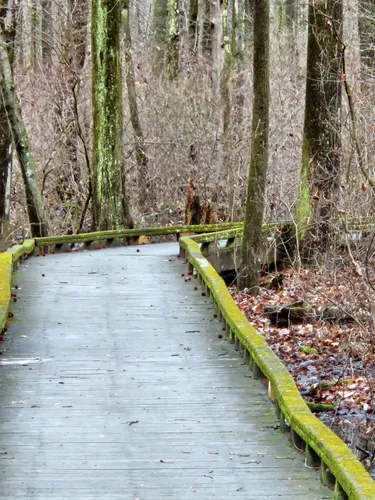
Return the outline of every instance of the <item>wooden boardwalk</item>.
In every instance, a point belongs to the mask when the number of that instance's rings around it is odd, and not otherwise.
[[[14,279],[19,285],[17,302],[12,307],[15,317],[5,341],[1,343],[0,370],[0,498],[10,500],[141,500],[316,499],[331,498],[331,492],[320,484],[318,473],[305,467],[303,456],[291,448],[287,437],[278,430],[274,411],[261,384],[251,379],[250,373],[233,346],[221,338],[222,326],[213,316],[213,308],[208,299],[195,289],[195,280],[186,283],[181,275],[188,269],[176,256],[177,244],[140,246],[129,247],[34,258],[22,264]]]

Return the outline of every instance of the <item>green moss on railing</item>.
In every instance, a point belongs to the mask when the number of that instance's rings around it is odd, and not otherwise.
[[[291,375],[263,338],[249,322],[239,309],[228,291],[224,282],[201,253],[199,244],[201,236],[180,238],[180,245],[190,263],[199,273],[223,317],[231,334],[235,336],[248,351],[253,361],[270,383],[278,406],[289,425],[317,454],[335,477],[348,496],[350,500],[375,500],[375,483],[356,457],[343,441],[317,418],[311,412],[299,392]],[[218,236],[214,234],[204,241],[214,240]]]
[[[104,240],[134,238],[145,235],[146,236],[160,236],[173,234],[190,233],[208,233],[232,228],[241,227],[243,223],[222,223],[224,224],[202,225],[195,225],[175,226],[154,228],[132,229],[128,229],[113,231],[108,231],[85,233],[74,235],[51,236],[43,238],[36,238],[35,242],[37,246],[42,246],[57,245],[67,243],[80,243]]]
[[[35,247],[35,240],[31,239],[28,240],[25,240],[22,245],[16,245],[7,250],[6,254],[7,253],[11,254],[13,263],[17,262],[23,255],[31,254]]]
[[[12,256],[8,253],[2,253],[0,256],[0,334],[5,326],[7,321],[11,290],[12,261]]]
[[[0,254],[0,332],[2,332],[7,322],[8,317],[8,313],[11,295],[11,283],[13,266],[23,255],[31,253],[35,246],[34,240],[25,240],[23,244],[14,246],[5,252]]]

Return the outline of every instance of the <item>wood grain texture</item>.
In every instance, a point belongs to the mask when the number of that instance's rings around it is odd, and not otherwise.
[[[292,449],[286,436],[276,429],[277,420],[262,384],[254,380],[233,346],[218,336],[224,333],[207,297],[202,297],[194,280],[186,283],[180,273],[187,274],[187,266],[177,257],[177,244],[165,244],[133,247],[53,255],[31,259],[21,266],[13,280],[19,284],[17,303],[12,306],[15,317],[5,341],[1,343],[0,370],[0,498],[8,500],[74,500],[240,499],[319,499],[331,497],[331,492],[320,484],[318,473],[305,467],[303,456]]]

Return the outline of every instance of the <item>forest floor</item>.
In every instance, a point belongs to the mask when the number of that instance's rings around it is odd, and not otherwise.
[[[250,321],[265,338],[273,350],[287,367],[306,401],[333,405],[333,410],[316,413],[318,417],[336,432],[353,450],[362,459],[367,458],[364,463],[375,477],[375,463],[373,459],[375,451],[375,354],[374,317],[370,313],[372,300],[371,293],[375,294],[352,265],[343,265],[329,272],[325,267],[319,270],[305,268],[297,272],[291,268],[284,269],[278,274],[264,274],[261,279],[260,295],[254,297],[237,291],[235,287],[229,288],[237,304]]]

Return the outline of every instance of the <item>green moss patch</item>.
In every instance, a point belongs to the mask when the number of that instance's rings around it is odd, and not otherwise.
[[[8,253],[1,253],[0,256],[0,333],[5,326],[7,321],[9,305],[10,301],[11,289],[12,263],[12,256]]]

